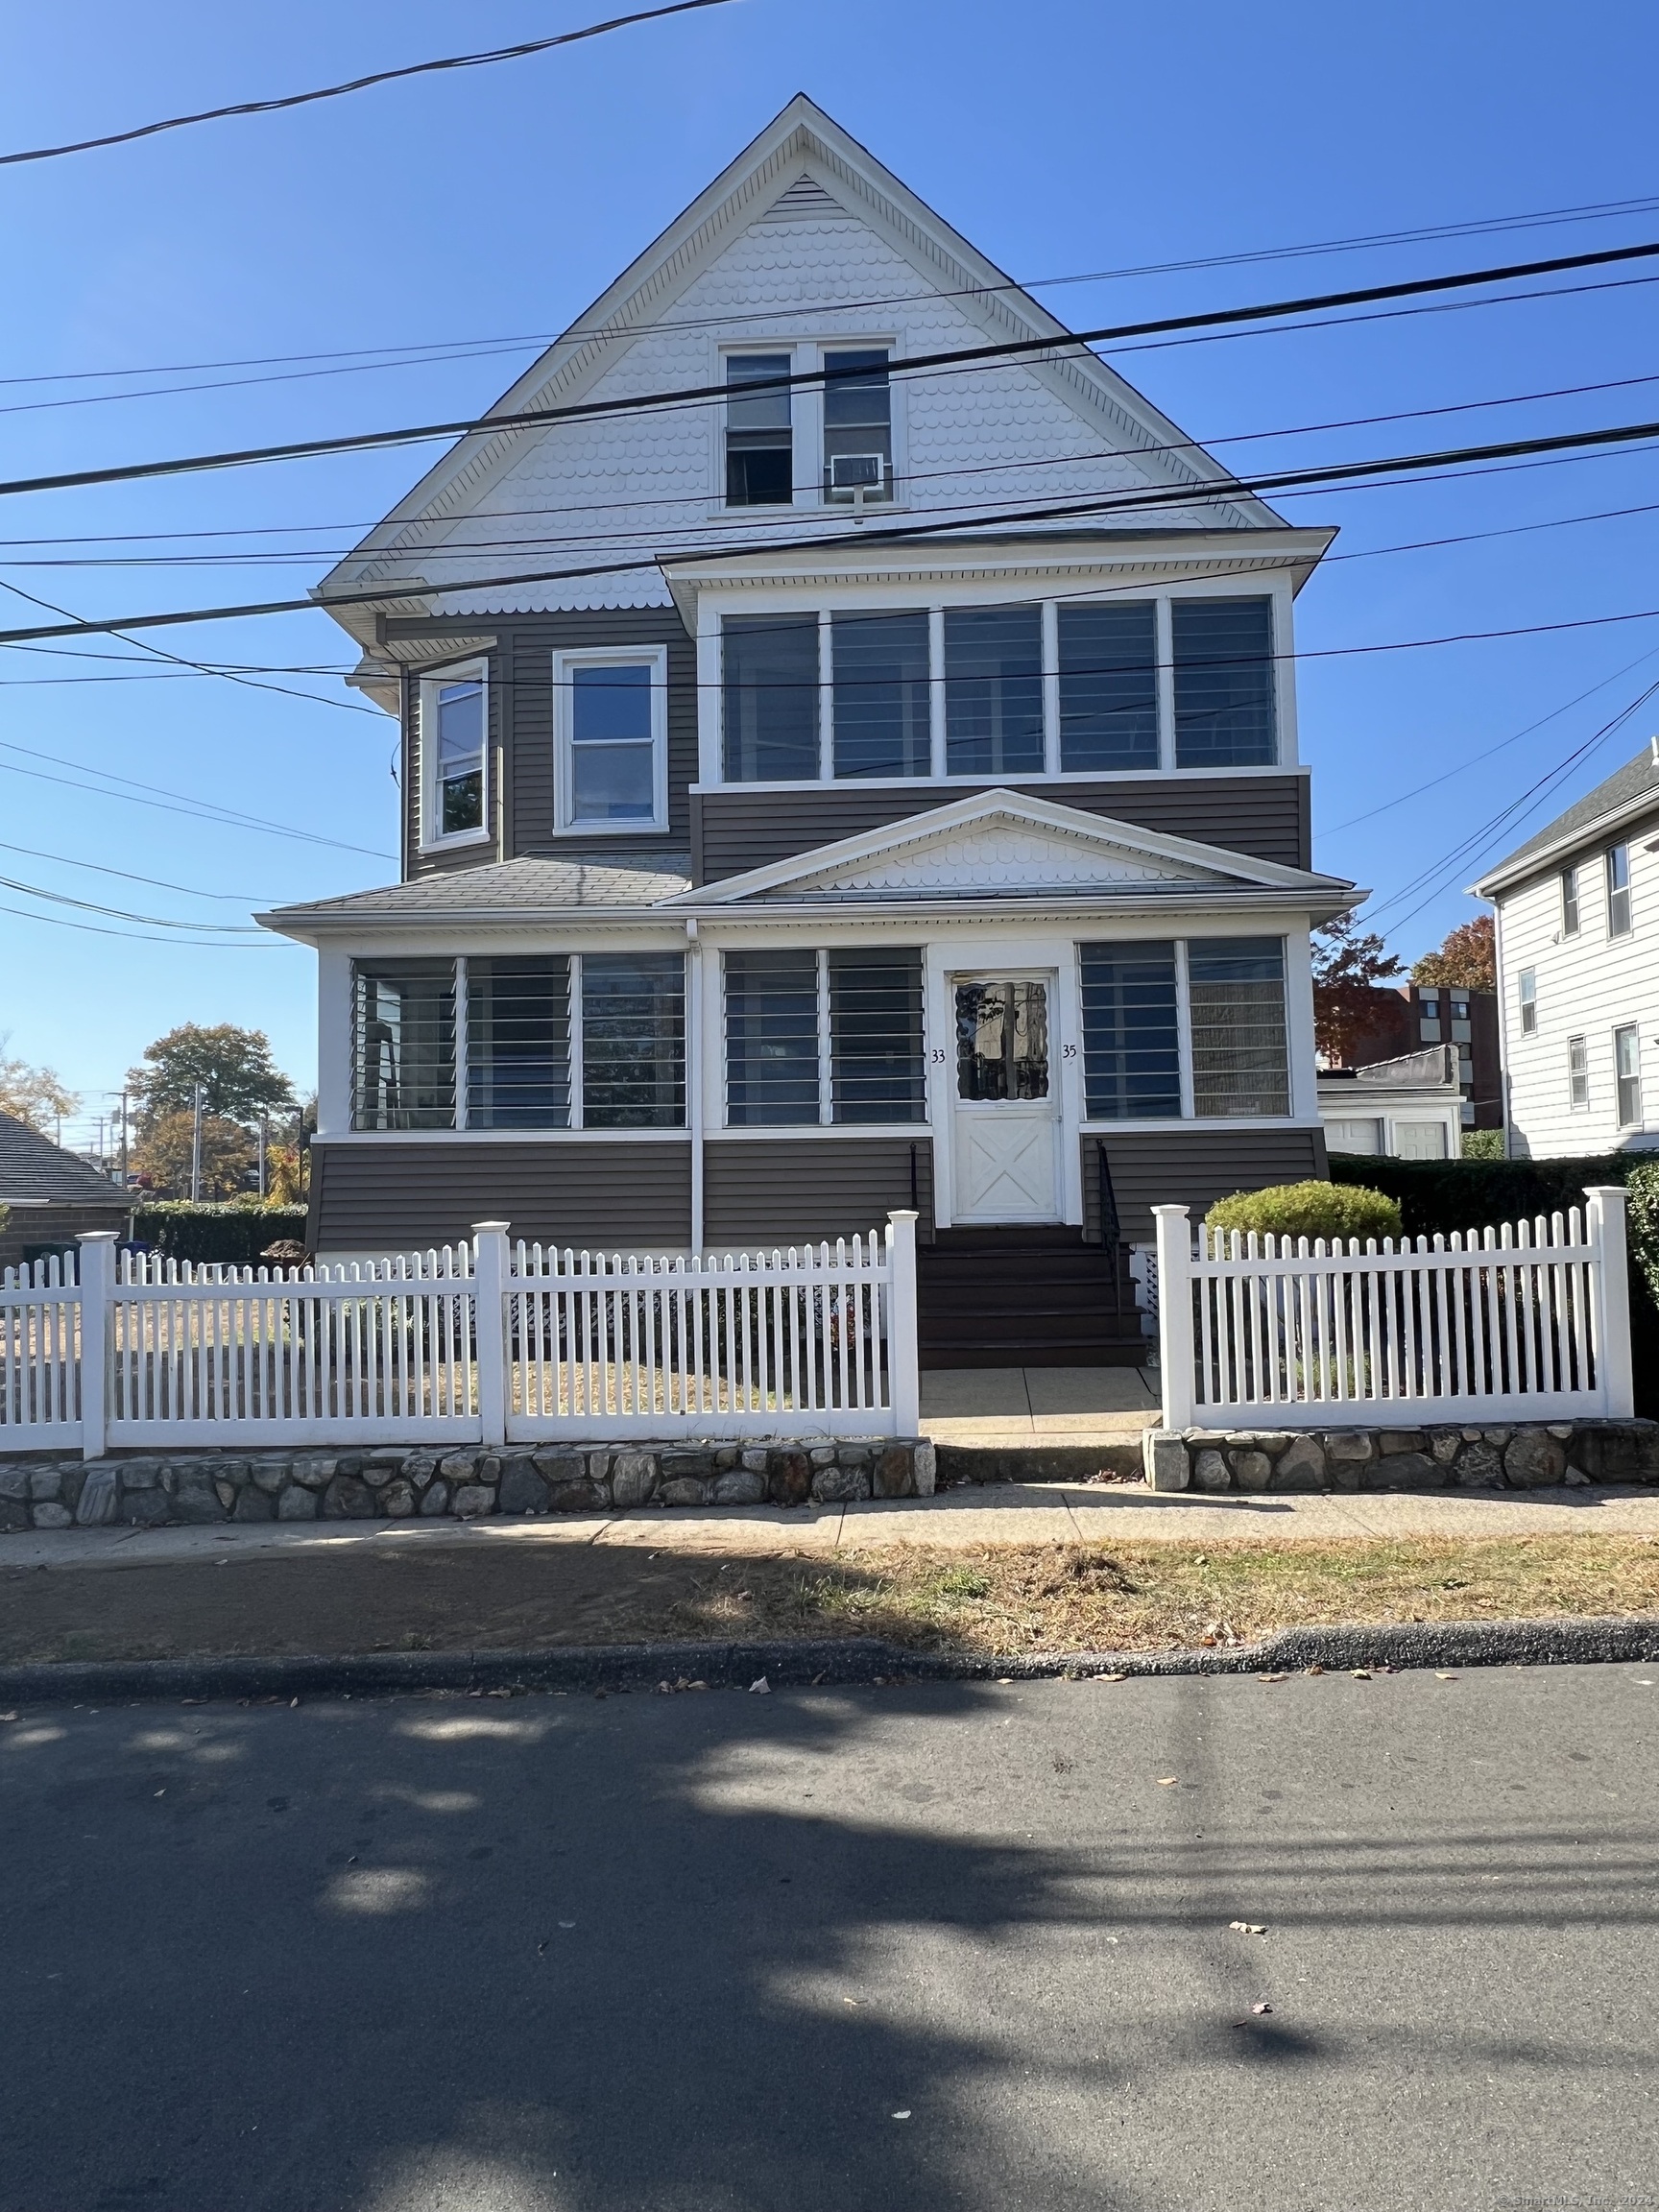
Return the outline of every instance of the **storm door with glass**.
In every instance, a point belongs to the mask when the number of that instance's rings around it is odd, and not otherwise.
[[[1058,1086],[1050,1067],[1050,977],[957,978],[952,986],[956,1051],[953,1162],[955,1182],[952,1219],[961,1224],[1054,1223],[1059,1217],[1058,1168]]]

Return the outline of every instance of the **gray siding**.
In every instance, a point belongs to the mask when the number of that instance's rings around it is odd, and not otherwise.
[[[1097,1242],[1101,1235],[1099,1147],[1105,1145],[1123,1240],[1148,1242],[1155,1232],[1150,1209],[1157,1204],[1187,1204],[1195,1222],[1214,1200],[1239,1190],[1328,1177],[1325,1138],[1321,1130],[1237,1131],[1208,1127],[1176,1132],[1115,1133],[1102,1139],[1091,1134],[1081,1138],[1086,1238]]]
[[[596,1140],[567,1142],[466,1142],[332,1145],[322,1140],[313,1145],[308,1241],[313,1251],[396,1251],[458,1240],[482,1219],[507,1219],[514,1237],[583,1247],[686,1247],[690,1237],[690,1157],[688,1141],[668,1143]]]
[[[1311,866],[1309,778],[1291,771],[1282,776],[1190,778],[1128,781],[1108,780],[1010,786],[1060,804],[1289,866]],[[745,791],[737,787],[692,796],[691,843],[693,873],[699,881],[713,880],[786,858],[956,800],[980,787],[960,784],[876,787],[850,782],[829,786],[809,785],[791,790]]]
[[[932,1234],[932,1152],[930,1140],[920,1132],[915,1139],[845,1136],[785,1140],[709,1139],[705,1147],[705,1235],[709,1247],[817,1239],[884,1228],[889,1211],[917,1205],[920,1236],[927,1241]]]
[[[669,828],[666,833],[605,836],[582,842],[583,851],[618,860],[687,851],[690,837],[688,788],[698,770],[695,648],[674,608],[604,610],[493,618],[489,624],[498,642],[490,654],[492,746],[500,854],[486,845],[455,854],[421,855],[418,849],[419,740],[417,711],[419,672],[412,672],[405,687],[403,808],[408,876],[528,854],[560,857],[579,841],[554,835],[553,695],[551,656],[556,649],[663,643],[668,647],[668,755]],[[385,622],[387,640],[409,637],[430,637],[463,626],[421,621]],[[481,626],[476,616],[464,628],[475,636]]]

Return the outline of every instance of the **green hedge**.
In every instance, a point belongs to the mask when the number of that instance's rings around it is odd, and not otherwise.
[[[257,1203],[176,1201],[159,1201],[134,1210],[133,1239],[175,1259],[247,1266],[259,1264],[262,1251],[277,1240],[304,1241],[306,1217],[305,1207],[261,1207]]]
[[[1389,1238],[1401,1235],[1401,1214],[1397,1202],[1373,1189],[1352,1187],[1339,1182],[1309,1181],[1237,1193],[1214,1203],[1205,1217],[1211,1229],[1314,1239]]]
[[[1659,1418],[1659,1160],[1644,1152],[1531,1160],[1407,1162],[1387,1157],[1332,1154],[1330,1166],[1333,1183],[1381,1190],[1399,1202],[1405,1235],[1413,1236],[1479,1229],[1552,1214],[1583,1203],[1585,1189],[1595,1185],[1623,1185],[1627,1191],[1631,1329],[1637,1414]]]

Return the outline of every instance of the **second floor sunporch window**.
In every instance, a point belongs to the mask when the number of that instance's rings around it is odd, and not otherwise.
[[[1000,779],[1272,766],[1279,757],[1274,604],[1266,595],[1178,594],[936,607],[812,610],[725,617],[722,627],[722,773],[728,782],[944,778]]]

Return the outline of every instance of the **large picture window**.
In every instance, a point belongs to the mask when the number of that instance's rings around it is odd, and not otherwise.
[[[1283,940],[1263,938],[1199,940],[1189,943],[1188,959],[1193,1111],[1199,1117],[1281,1116],[1290,1111]]]
[[[1266,597],[1175,597],[1170,605],[1175,714],[1175,763],[1180,768],[1270,765],[1276,757],[1272,602]]]
[[[730,1126],[912,1123],[926,1119],[922,959],[919,949],[859,949],[734,951],[724,955],[727,1119]]]
[[[809,611],[775,615],[725,618],[722,631],[723,671],[724,776],[727,782],[818,780],[820,770],[818,618]]]
[[[1003,776],[1041,773],[1045,766],[1045,731],[1041,609],[1034,604],[947,610],[944,617],[947,765],[951,775]]]
[[[1151,601],[1115,604],[1061,605],[1058,611],[1060,767],[1071,773],[1155,769],[1159,764],[1159,736],[1156,611]]]
[[[1092,1119],[1125,1119],[1179,1117],[1182,1111],[1176,950],[1172,942],[1085,944],[1079,947],[1086,1116]]]
[[[423,848],[478,840],[488,836],[488,695],[485,670],[480,666],[423,681],[420,688],[420,755],[421,766],[421,836]]]
[[[930,766],[929,621],[926,612],[890,614],[836,613],[831,622],[834,774],[838,778],[927,776]]]
[[[399,1131],[451,1128],[455,1122],[456,986],[453,961],[411,959],[353,964],[352,978],[351,1125],[356,1130]]]
[[[657,647],[633,654],[560,653],[554,659],[555,714],[558,753],[558,820],[561,828],[614,831],[666,827],[666,651]]]

